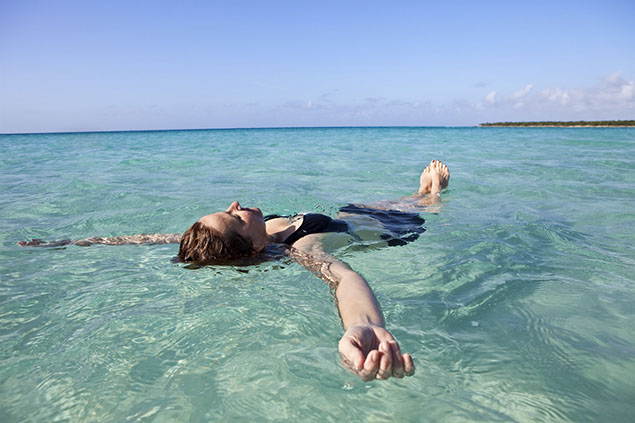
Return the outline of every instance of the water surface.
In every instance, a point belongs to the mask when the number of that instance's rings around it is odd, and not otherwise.
[[[591,421],[628,422],[635,413],[635,265],[635,130],[616,128],[318,128],[23,135],[0,135],[0,421],[300,421]],[[343,329],[327,286],[299,265],[285,261],[266,263],[240,271],[234,268],[186,269],[172,261],[178,245],[69,247],[57,249],[24,249],[15,243],[32,238],[55,239],[182,231],[203,215],[226,208],[233,199],[279,214],[313,211],[333,215],[342,205],[398,198],[416,191],[420,172],[433,157],[446,161],[453,175],[437,211],[423,215],[427,231],[416,241],[404,247],[358,250],[335,244],[331,250],[367,278],[384,309],[389,329],[416,361],[417,375],[403,380],[363,382],[338,365],[337,344]]]

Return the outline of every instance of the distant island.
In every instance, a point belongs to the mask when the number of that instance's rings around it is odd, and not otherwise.
[[[551,121],[525,122],[507,122],[485,123],[479,124],[480,127],[635,127],[635,120],[612,120],[610,121],[565,121],[567,122]]]

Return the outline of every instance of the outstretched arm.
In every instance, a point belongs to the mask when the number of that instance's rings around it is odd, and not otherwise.
[[[77,240],[59,240],[46,242],[39,239],[34,239],[28,242],[22,241],[17,244],[21,246],[40,247],[57,247],[72,244],[80,246],[89,246],[95,244],[120,245],[157,244],[176,243],[180,243],[183,234],[177,233],[175,234],[141,234],[128,236],[106,237],[94,237]]]
[[[411,355],[401,353],[398,343],[385,328],[385,322],[377,301],[366,281],[361,275],[354,271],[345,263],[322,251],[318,236],[309,235],[296,242],[290,252],[290,256],[306,268],[328,283],[335,295],[345,331],[346,331],[339,343],[339,351],[345,364],[364,380],[385,379],[392,377],[402,378],[415,372]]]

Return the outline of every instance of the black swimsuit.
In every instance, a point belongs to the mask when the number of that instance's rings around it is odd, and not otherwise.
[[[303,216],[303,220],[300,226],[297,230],[284,240],[284,244],[291,245],[301,238],[307,235],[316,233],[339,232],[349,232],[350,229],[348,224],[344,221],[331,218],[325,215],[313,213],[309,213],[304,215]],[[265,216],[265,221],[275,218],[283,217],[285,216],[271,215]]]
[[[362,207],[352,204],[347,205],[339,210],[348,213],[368,216],[377,219],[389,232],[381,235],[380,237],[387,242],[389,246],[393,246],[404,245],[417,239],[425,230],[422,226],[425,220],[420,217],[418,213],[411,213],[392,210],[384,210]],[[314,213],[304,214],[302,223],[296,231],[284,240],[285,244],[290,245],[307,235],[317,233],[342,232],[350,232],[350,228],[347,222],[341,220],[333,219],[325,215]],[[265,221],[276,218],[289,216],[269,215],[265,217]]]

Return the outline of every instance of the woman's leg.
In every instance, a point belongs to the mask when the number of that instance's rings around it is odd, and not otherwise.
[[[396,200],[387,200],[366,204],[356,204],[354,207],[384,210],[394,210],[413,213],[437,211],[437,209],[430,210],[428,207],[439,203],[441,191],[447,187],[449,182],[450,174],[448,167],[440,161],[436,160],[432,160],[428,166],[423,171],[420,177],[420,186],[417,192],[409,196],[402,197]],[[345,219],[349,213],[345,212],[348,207],[344,207],[338,217]]]
[[[371,240],[378,236],[390,245],[404,245],[408,242],[416,240],[425,230],[423,227],[424,219],[420,216],[420,212],[438,212],[439,208],[434,206],[439,203],[441,190],[447,187],[450,175],[447,166],[438,160],[433,160],[423,171],[420,178],[420,186],[418,191],[412,195],[404,197],[391,201],[383,201],[370,204],[351,204],[340,209],[337,217],[348,222],[354,228],[356,235],[362,239]]]
[[[449,182],[450,174],[448,167],[440,161],[436,160],[432,160],[431,162],[423,171],[420,178],[420,186],[418,192],[412,195],[400,198],[396,201],[403,201],[407,203],[415,203],[421,206],[427,206],[439,203],[441,191],[446,188]]]

